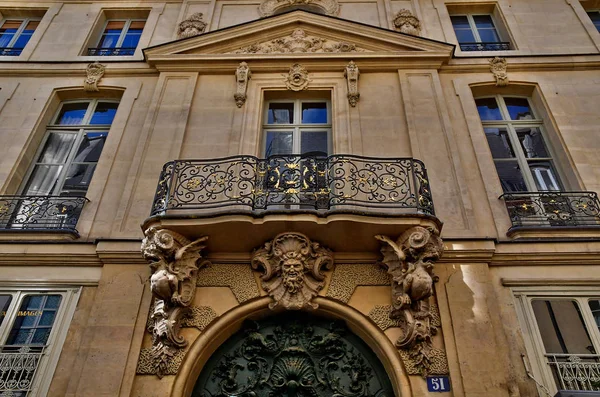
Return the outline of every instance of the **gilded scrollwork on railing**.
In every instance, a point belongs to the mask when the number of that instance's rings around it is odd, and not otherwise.
[[[231,206],[257,211],[287,208],[284,206],[296,206],[296,208],[321,210],[340,209],[351,206],[379,209],[402,209],[430,215],[435,214],[426,169],[421,161],[409,158],[373,158],[349,155],[335,155],[327,157],[290,155],[283,155],[261,159],[251,156],[238,156],[208,160],[177,160],[166,164],[160,177],[151,215],[161,215],[170,210],[209,209]]]

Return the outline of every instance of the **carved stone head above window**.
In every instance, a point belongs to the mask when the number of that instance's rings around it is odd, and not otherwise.
[[[263,17],[279,14],[297,9],[313,12],[321,14],[335,16],[339,14],[339,5],[337,0],[264,0],[259,7],[259,14]]]

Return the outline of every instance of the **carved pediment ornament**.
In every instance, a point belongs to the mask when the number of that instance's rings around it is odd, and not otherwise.
[[[286,86],[289,90],[296,91],[301,91],[307,88],[311,81],[308,74],[307,70],[301,64],[295,64],[290,67],[288,74],[283,74]]]
[[[251,72],[247,63],[245,62],[241,62],[236,70],[235,74],[236,78],[236,93],[234,94],[234,98],[236,102],[237,107],[241,108],[245,102],[247,98],[247,90],[248,82],[251,77]]]
[[[153,343],[150,356],[155,374],[161,377],[167,373],[169,362],[187,342],[179,333],[182,319],[188,312],[195,294],[198,269],[206,263],[200,261],[201,257],[200,251],[205,247],[203,243],[208,237],[202,237],[192,242],[183,236],[172,231],[158,227],[151,227],[145,231],[145,237],[142,242],[141,250],[144,257],[149,263],[152,273],[150,280],[152,293],[155,300],[154,310],[151,316],[152,323],[150,327]]]
[[[507,72],[507,62],[505,58],[496,57],[490,60],[490,70],[494,76],[496,80],[496,86],[500,87],[507,86],[509,83]]]
[[[436,229],[417,226],[406,231],[395,241],[386,236],[379,235],[375,237],[384,243],[381,249],[383,256],[383,262],[392,278],[392,310],[390,315],[392,319],[400,321],[403,334],[396,343],[397,347],[404,351],[402,355],[410,358],[420,374],[424,377],[431,373],[432,368],[437,366],[436,360],[440,360],[439,349],[434,348],[431,340],[437,329],[432,323],[432,316],[429,299],[433,294],[433,284],[437,279],[433,272],[434,263],[440,258],[443,252],[443,243]]]
[[[347,96],[349,103],[352,107],[355,107],[359,99],[360,95],[358,88],[358,79],[360,74],[359,70],[354,61],[350,61],[345,69],[344,74],[347,80],[347,84],[348,92]]]
[[[327,15],[335,16],[339,14],[340,7],[337,0],[264,0],[259,6],[258,10],[261,16],[264,17],[270,16],[274,14],[278,11],[285,8],[301,5],[319,7]]]
[[[412,14],[409,10],[405,9],[401,9],[396,15],[393,21],[395,29],[402,33],[414,35],[419,35],[421,30],[421,24],[418,18]]]
[[[261,269],[265,273],[261,276],[263,289],[273,298],[273,302],[268,306],[272,309],[282,305],[285,309],[297,310],[307,307],[315,309],[319,306],[311,301],[324,286],[324,275],[320,272],[324,268],[330,268],[333,263],[333,256],[330,250],[326,249],[316,242],[312,242],[303,234],[290,232],[280,234],[253,253],[251,261],[253,269]]]
[[[103,76],[105,72],[105,65],[100,64],[96,60],[96,62],[88,64],[86,71],[86,77],[84,81],[84,90],[88,92],[99,92],[98,83]]]
[[[206,30],[207,23],[203,21],[203,13],[194,13],[187,19],[179,23],[178,28],[177,36],[179,39],[191,37],[202,34]]]
[[[365,52],[365,50],[360,48],[353,44],[345,42],[339,42],[320,37],[309,35],[301,28],[296,29],[288,36],[240,48],[232,53],[239,54],[253,54],[276,53],[325,53],[358,52]]]

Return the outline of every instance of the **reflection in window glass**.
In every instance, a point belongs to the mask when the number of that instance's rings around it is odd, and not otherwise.
[[[589,301],[589,306],[595,321],[596,325],[600,331],[600,300],[598,299],[593,299]]]
[[[511,120],[530,120],[534,118],[528,100],[525,98],[516,98],[506,97],[504,98]]]
[[[545,146],[543,137],[539,128],[514,128],[517,134],[523,150],[527,158],[545,158],[550,157],[547,151]]]
[[[501,120],[503,119],[497,102],[495,98],[479,98],[481,99],[476,99],[476,103],[479,114],[482,121],[495,120]]]
[[[12,295],[0,295],[0,326],[7,314],[8,309],[12,300]]]
[[[278,132],[268,131],[266,139],[266,150],[265,152],[266,156],[279,155],[292,154],[292,136],[292,132]]]
[[[326,103],[314,103],[310,102],[308,103],[304,102],[306,103],[302,103],[302,124],[315,123],[320,123],[324,124],[327,123],[327,108]]]
[[[515,155],[511,145],[507,130],[504,128],[484,128],[484,129],[488,143],[492,152],[493,158],[511,158],[515,157]]]
[[[118,103],[114,102],[99,102],[95,109],[89,124],[96,125],[110,125],[113,121],[118,107]]]
[[[500,179],[503,190],[505,193],[510,192],[519,192],[528,191],[522,172],[517,162],[518,161],[496,161],[495,164],[498,175]]]
[[[75,103],[67,103],[63,105],[60,112],[55,124],[64,125],[81,125],[89,105],[89,102],[77,102]]]
[[[267,124],[290,124],[294,122],[294,103],[270,103],[268,111],[268,117]]]
[[[303,131],[301,135],[301,154],[310,154],[316,156],[321,156],[325,157],[328,153],[328,146],[327,131]]]
[[[530,168],[536,184],[537,189],[541,191],[560,191],[561,189],[550,162],[541,162],[538,161],[534,162],[530,162]]]
[[[62,297],[59,295],[29,295],[24,297],[6,342],[7,345],[45,345],[50,335],[52,328]]]
[[[599,32],[600,32],[600,11],[591,11],[587,12],[588,15],[594,24],[594,25]]]

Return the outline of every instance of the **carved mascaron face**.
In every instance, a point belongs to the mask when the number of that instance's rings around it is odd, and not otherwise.
[[[283,283],[288,292],[293,294],[301,290],[304,280],[304,267],[302,261],[297,258],[285,258],[281,266],[282,272]]]

